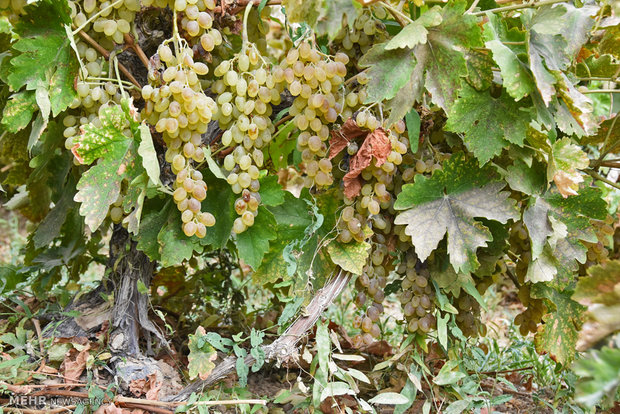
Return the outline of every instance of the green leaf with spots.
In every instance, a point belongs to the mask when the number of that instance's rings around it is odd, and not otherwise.
[[[590,222],[590,218],[601,220],[607,216],[606,204],[602,197],[600,189],[589,185],[592,180],[587,180],[579,191],[578,195],[564,198],[557,189],[553,188],[540,197],[534,195],[530,200],[528,206],[523,214],[523,221],[528,231],[532,247],[532,261],[528,270],[527,279],[534,281],[553,281],[560,286],[571,284],[573,276],[572,272],[577,267],[577,262],[584,263],[586,258],[586,248],[581,241],[596,243],[597,239]]]
[[[505,184],[500,182],[490,182],[493,176],[488,168],[479,168],[474,160],[467,160],[463,154],[454,154],[451,159],[445,162],[443,170],[438,171],[429,179],[420,175],[416,176],[415,184],[405,184],[393,208],[401,210],[408,209],[396,216],[395,223],[405,225],[405,233],[412,237],[412,243],[420,260],[424,261],[437,246],[447,233],[448,237],[448,254],[455,271],[464,273],[476,270],[479,266],[476,256],[476,250],[480,247],[485,247],[492,238],[490,230],[474,218],[478,217],[505,223],[510,219],[517,219],[519,215],[514,201],[508,198],[509,193],[501,191]]]
[[[566,197],[576,195],[580,183],[583,182],[583,176],[576,170],[588,168],[589,164],[589,159],[586,153],[568,137],[565,137],[552,144],[550,153],[548,158],[547,179],[549,182],[554,181],[561,194]]]
[[[341,243],[336,239],[327,245],[327,250],[333,262],[344,270],[352,273],[360,276],[369,256],[370,245],[369,243],[356,241],[348,243]]]
[[[492,97],[488,91],[477,91],[465,83],[459,93],[459,97],[450,110],[446,128],[450,131],[463,134],[463,141],[467,147],[483,165],[499,153],[511,143],[522,147],[531,117],[529,113],[509,96],[503,94],[498,98]]]
[[[508,30],[506,25],[506,21],[500,19],[500,16],[492,13],[487,13],[488,22],[484,25],[484,31],[485,45],[492,53],[493,58],[499,67],[501,72],[503,85],[507,92],[517,101],[532,93],[536,88],[532,74],[529,69],[528,62],[523,62],[518,56],[525,53],[525,46],[518,43],[525,41],[525,33],[515,28]],[[510,42],[514,44],[507,45],[503,42]]]
[[[83,133],[74,139],[75,145],[71,151],[82,164],[91,164],[100,158],[100,161],[83,174],[77,185],[78,192],[75,196],[74,200],[81,203],[80,212],[91,231],[95,231],[101,224],[107,215],[109,206],[116,201],[120,192],[120,186],[123,180],[131,181],[142,173],[143,169],[137,158],[136,143],[133,137],[128,137],[122,132],[130,125],[125,113],[120,106],[116,105],[101,109],[99,119],[102,126],[97,126],[91,123],[83,127]]]
[[[217,359],[217,352],[209,343],[205,338],[206,332],[202,326],[199,326],[194,334],[190,334],[188,344],[189,352],[188,359],[189,363],[188,366],[190,381],[198,377],[202,380],[205,380],[210,374],[215,367],[214,361]]]
[[[492,69],[494,66],[493,60],[487,52],[477,49],[467,50],[465,55],[468,71],[468,75],[466,80],[471,86],[480,91],[487,89],[493,84],[493,73]]]
[[[506,170],[505,179],[513,190],[519,191],[529,195],[539,194],[543,192],[546,184],[545,176],[546,176],[544,165],[537,161],[533,161],[531,167],[526,164],[522,159],[515,159],[512,165],[508,166]]]
[[[25,86],[27,90],[36,91],[39,96],[37,100],[46,120],[49,113],[45,114],[46,110],[51,109],[51,113],[56,116],[67,108],[76,95],[73,85],[74,80],[78,72],[78,61],[73,53],[65,26],[71,24],[70,10],[66,1],[40,1],[26,8],[27,14],[21,17],[13,29],[20,39],[11,46],[17,52],[11,60],[12,68],[7,80],[12,89],[16,91]],[[43,107],[42,101],[49,105],[49,109]]]
[[[536,348],[539,353],[548,352],[553,359],[562,364],[567,364],[574,358],[576,345],[578,337],[578,331],[582,322],[582,316],[585,308],[570,298],[570,293],[565,291],[558,291],[542,283],[538,283],[532,286],[531,291],[533,297],[544,299],[546,304],[552,311],[543,317],[543,325],[539,329],[535,336],[535,342]]]
[[[25,128],[30,122],[34,113],[37,108],[36,103],[35,92],[25,90],[11,95],[4,109],[1,122],[5,129],[9,132],[15,133]]]
[[[577,63],[576,70],[576,75],[583,78],[599,77],[602,78],[612,78],[620,69],[620,63],[614,61],[614,57],[609,54],[604,54],[599,56],[595,55],[588,56],[587,58]]]
[[[466,8],[466,1],[452,1],[442,8],[442,22],[437,26],[429,28],[426,44],[416,46],[415,51],[416,59],[426,67],[425,87],[431,93],[433,102],[448,112],[452,103],[456,100],[461,78],[468,76],[467,62],[465,58],[465,53],[472,48],[483,46],[481,30],[478,24],[478,18],[464,13]]]
[[[265,255],[269,250],[270,240],[277,239],[277,224],[273,214],[264,207],[260,206],[258,210],[258,214],[255,219],[254,225],[250,227],[245,231],[237,236],[236,244],[240,258],[253,269],[258,269],[262,262]]]
[[[377,102],[387,99],[393,99],[399,91],[408,81],[416,65],[412,51],[408,48],[392,50],[387,49],[389,43],[381,43],[373,46],[359,61],[360,67],[368,67],[368,75],[370,79],[367,86],[367,94],[366,103]]]

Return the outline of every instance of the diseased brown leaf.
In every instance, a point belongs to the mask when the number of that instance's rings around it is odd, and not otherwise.
[[[377,166],[381,166],[386,160],[391,151],[391,144],[386,132],[383,128],[377,128],[366,138],[366,142],[369,141],[372,149],[372,155],[375,157]]]
[[[131,393],[137,397],[145,396],[149,400],[157,400],[158,394],[163,385],[163,381],[157,381],[157,375],[158,374],[154,373],[144,378],[134,380],[129,383],[129,389]]]
[[[579,187],[579,183],[583,182],[584,180],[582,176],[579,172],[575,171],[571,173],[566,171],[559,171],[552,177],[559,191],[564,198],[573,195],[578,195],[577,191]]]
[[[360,194],[361,188],[361,181],[358,177],[364,169],[371,165],[372,157],[375,157],[377,166],[382,165],[386,160],[391,150],[391,144],[384,129],[382,128],[377,128],[366,136],[364,142],[350,162],[348,172],[344,177],[344,193],[348,198],[352,198]]]
[[[358,138],[366,136],[369,132],[367,130],[363,130],[357,126],[356,122],[350,117],[339,130],[331,130],[332,139],[330,141],[329,159],[331,159],[338,155],[350,142]]]
[[[120,409],[122,408],[117,407],[112,403],[108,404],[106,404],[99,407],[94,413],[95,414],[123,414],[124,410]]]
[[[362,186],[361,178],[358,176],[351,178],[345,176],[343,179],[344,187],[344,194],[348,199],[352,199],[360,194]]]

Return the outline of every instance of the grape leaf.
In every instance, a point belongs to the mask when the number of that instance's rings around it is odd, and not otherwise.
[[[74,179],[70,178],[63,190],[61,197],[58,199],[53,208],[38,226],[32,238],[35,249],[37,249],[49,245],[55,238],[59,236],[62,226],[65,222],[68,212],[74,207],[75,183]]]
[[[202,326],[199,326],[194,334],[190,334],[188,344],[189,352],[188,359],[189,363],[188,366],[190,381],[199,376],[200,380],[205,380],[210,374],[215,366],[214,361],[217,357],[217,351],[210,345],[208,341],[204,339],[206,332]]]
[[[90,124],[84,126],[82,134],[75,139],[75,145],[71,150],[80,163],[89,164],[100,158],[99,162],[83,174],[77,185],[78,192],[73,199],[81,203],[80,214],[84,216],[86,223],[93,232],[100,226],[107,214],[109,206],[116,201],[120,192],[120,184],[125,179],[131,181],[143,171],[137,157],[134,139],[124,135],[123,130],[128,126],[129,122],[127,115],[120,106],[116,105],[101,109],[99,118],[101,123],[100,127]]]
[[[523,220],[528,230],[532,248],[532,260],[526,278],[535,282],[540,281],[552,281],[556,275],[561,275],[564,279],[572,277],[571,272],[576,266],[575,260],[581,263],[585,262],[586,247],[580,241],[596,242],[597,240],[590,223],[590,218],[599,219],[605,219],[606,213],[605,203],[598,188],[589,186],[590,180],[586,180],[578,195],[565,199],[556,188],[552,188],[541,197],[533,196],[530,200],[529,205],[523,215]],[[560,280],[562,286],[571,280]],[[557,236],[553,238],[554,233],[560,232],[562,237]]]
[[[163,267],[174,266],[180,265],[183,261],[188,260],[192,257],[194,251],[201,251],[198,239],[194,237],[190,238],[185,235],[182,229],[181,211],[174,207],[169,207],[166,219],[164,226],[160,228],[157,237],[157,241],[159,245],[160,263]]]
[[[161,186],[162,184],[160,178],[160,166],[157,158],[157,154],[155,150],[149,128],[146,124],[141,124],[139,128],[140,143],[138,149],[138,153],[142,158],[142,164],[149,178],[153,184]]]
[[[577,190],[581,182],[583,182],[583,178],[577,169],[586,169],[589,165],[589,160],[587,154],[577,145],[572,143],[571,138],[565,137],[552,144],[548,160],[547,175],[548,181],[554,181],[560,193],[565,197],[577,195]]]
[[[278,182],[278,175],[267,175],[259,180],[260,182],[260,187],[259,192],[261,199],[261,204],[268,206],[275,206],[279,205],[283,203],[285,198],[285,193],[281,186]]]
[[[620,261],[609,261],[601,265],[593,266],[588,269],[588,276],[580,278],[578,281],[572,299],[585,306],[589,306],[596,303],[607,305],[614,305],[620,302],[620,285]]]
[[[530,167],[521,159],[517,158],[506,170],[504,177],[512,189],[522,192],[529,195],[538,194],[542,193],[545,187],[545,170],[543,164],[536,161],[534,161]]]
[[[322,8],[323,12],[317,23],[317,34],[327,34],[329,40],[334,39],[343,26],[343,21],[348,22],[349,26],[353,24],[354,20],[357,15],[357,2],[353,0],[334,0],[327,2],[326,7]]]
[[[216,221],[214,226],[207,229],[206,236],[200,241],[204,245],[209,245],[215,249],[220,249],[225,247],[230,237],[234,221],[237,216],[234,207],[234,203],[236,199],[236,195],[232,192],[231,187],[226,181],[214,177],[212,173],[204,171],[204,179],[208,187],[207,195],[206,199],[202,201],[202,211],[208,212],[214,215]]]
[[[594,350],[582,358],[579,359],[572,368],[578,379],[576,386],[575,400],[586,407],[594,407],[603,401],[610,406],[612,405],[616,395],[618,386],[620,386],[620,349],[606,346],[599,350]]]
[[[523,62],[518,56],[526,51],[522,45],[508,45],[504,44],[505,41],[514,42],[521,42],[525,40],[525,34],[519,31],[515,28],[509,31],[506,26],[505,20],[501,20],[498,15],[491,13],[486,13],[489,20],[484,27],[485,46],[492,51],[493,58],[498,65],[501,72],[503,85],[507,92],[517,101],[530,94],[535,90],[535,84],[531,73],[528,68],[527,62]]]
[[[587,58],[577,63],[576,71],[576,75],[580,77],[591,77],[612,78],[620,68],[620,63],[616,63],[613,56],[609,54],[604,54],[599,56],[595,55],[588,56]]]
[[[245,231],[237,236],[236,244],[239,253],[239,257],[255,270],[259,268],[265,255],[269,250],[270,240],[276,239],[278,235],[276,231],[277,224],[273,214],[264,207],[260,206],[256,217],[254,225],[250,227]]]
[[[36,109],[36,103],[35,92],[25,90],[12,95],[4,108],[1,122],[8,132],[17,132],[23,129],[29,124]]]
[[[388,43],[375,44],[358,62],[360,67],[368,67],[368,75],[370,79],[367,86],[367,92],[366,103],[377,102],[387,99],[394,98],[399,91],[408,81],[416,65],[411,49],[406,48],[402,49],[391,50],[387,49]]]
[[[472,49],[465,52],[465,57],[467,64],[468,72],[468,76],[466,77],[466,81],[477,90],[484,90],[490,87],[493,82],[493,73],[492,68],[494,67],[494,63],[489,54],[478,49]]]
[[[487,242],[492,239],[489,229],[473,218],[480,217],[505,223],[510,219],[518,219],[518,214],[514,200],[508,199],[509,193],[499,191],[504,187],[503,183],[489,181],[492,176],[487,168],[480,169],[474,160],[466,160],[464,154],[454,154],[451,159],[445,162],[443,171],[438,171],[429,179],[420,175],[416,176],[414,184],[405,184],[393,208],[400,210],[408,209],[396,216],[395,223],[406,225],[405,233],[411,236],[413,245],[420,260],[424,261],[448,233],[448,251],[450,261],[456,272],[472,272],[479,266],[476,256],[476,248],[487,246]]]
[[[160,260],[161,256],[160,251],[160,246],[158,242],[158,235],[165,225],[168,219],[171,208],[174,208],[171,199],[161,206],[161,200],[153,200],[148,206],[140,224],[140,228],[137,237],[137,248],[145,253],[151,260],[156,261]]]
[[[287,20],[293,23],[305,23],[314,28],[320,13],[321,8],[321,2],[318,0],[283,0],[282,4],[285,8]]]
[[[477,91],[466,83],[459,92],[459,97],[453,105],[450,110],[446,128],[450,131],[464,134],[463,141],[468,148],[483,165],[495,156],[500,154],[503,148],[511,143],[522,146],[530,120],[530,114],[510,97],[504,94],[497,98],[493,98],[488,91]]]
[[[369,256],[370,244],[365,242],[352,242],[345,244],[340,242],[336,239],[327,245],[327,250],[333,262],[338,265],[344,270],[357,275],[361,274]]]
[[[602,153],[607,153],[614,152],[618,147],[620,143],[620,122],[618,122],[619,115],[617,115],[612,118],[606,120],[602,122],[596,135],[585,137],[582,139],[583,144],[594,144],[603,143],[602,150],[601,148]]]
[[[409,48],[403,43],[398,43],[403,47],[395,50],[386,50],[387,43],[376,45],[360,60],[360,64],[372,64],[370,73],[373,93],[368,93],[367,102],[383,99],[389,99],[385,107],[391,111],[388,121],[388,126],[404,117],[411,109],[416,101],[420,99],[424,85],[432,96],[432,102],[447,111],[455,99],[463,77],[468,76],[468,66],[465,53],[470,50],[483,45],[478,19],[472,15],[464,14],[466,3],[462,1],[453,1],[440,9],[441,23],[435,26],[429,26],[439,20],[435,16],[436,9],[430,11],[425,43],[417,43],[413,49]]]
[[[585,308],[570,298],[570,294],[564,291],[559,291],[541,283],[537,283],[531,287],[532,296],[544,299],[548,307],[554,310],[543,317],[543,324],[539,326],[538,331],[535,336],[535,344],[536,348],[539,353],[547,352],[556,361],[563,364],[570,362],[573,358],[575,354],[575,347],[578,337],[578,329],[581,325],[583,312]]]
[[[391,50],[403,48],[407,48],[411,49],[418,44],[423,44],[427,42],[428,28],[438,26],[442,21],[441,8],[436,6],[424,13],[417,19],[403,28],[402,30],[389,41],[385,47],[385,50]]]
[[[425,87],[432,95],[432,101],[446,111],[456,99],[461,77],[466,77],[468,73],[464,52],[472,48],[483,46],[480,27],[478,25],[478,18],[465,13],[466,2],[462,1],[449,2],[442,10],[442,22],[437,26],[430,28],[427,37],[427,43],[416,47],[415,54],[418,63],[424,62],[426,70]]]
[[[20,18],[14,29],[19,38],[13,45],[13,49],[21,53],[15,55],[11,60],[12,68],[7,80],[12,89],[16,91],[25,86],[29,90],[36,90],[39,97],[37,101],[44,112],[41,102],[47,102],[53,115],[56,116],[67,108],[76,95],[73,85],[74,80],[78,72],[78,63],[72,51],[65,26],[71,24],[68,5],[66,1],[41,1],[25,9],[29,12]],[[47,119],[48,114],[43,115]]]
[[[572,299],[587,307],[588,320],[579,334],[579,340],[577,346],[578,350],[584,350],[592,346],[612,333],[620,331],[620,262],[616,260],[607,262],[601,265],[593,266],[588,269],[588,276],[579,279],[576,286]]]

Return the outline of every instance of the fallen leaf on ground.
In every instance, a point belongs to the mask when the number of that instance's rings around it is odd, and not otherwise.
[[[67,384],[78,381],[84,369],[85,369],[90,347],[87,345],[80,351],[73,349],[69,350],[65,355],[65,357],[61,367],[65,380]]]

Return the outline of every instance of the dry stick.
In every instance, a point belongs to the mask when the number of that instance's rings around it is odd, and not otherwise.
[[[33,319],[33,323],[37,334],[41,354],[45,354],[45,350],[43,341],[41,328],[40,323],[38,319]]]
[[[139,404],[133,403],[120,403],[118,404],[128,408],[132,408],[144,410],[148,412],[152,412],[162,414],[170,414],[174,413],[174,410],[156,407],[154,407],[150,405]]]
[[[349,273],[341,269],[334,278],[321,289],[317,293],[303,311],[301,316],[277,339],[273,343],[261,347],[264,352],[266,361],[274,359],[282,360],[293,355],[296,350],[296,344],[305,334],[309,330],[314,326],[320,315],[333,301],[338,296],[349,280]],[[168,400],[172,401],[187,400],[192,393],[199,392],[204,388],[213,385],[235,371],[237,357],[231,356],[225,359],[214,369],[206,380],[200,380],[192,383],[175,396]],[[247,367],[251,366],[255,361],[254,356],[248,355],[243,362]]]
[[[97,51],[103,55],[106,60],[109,60],[110,56],[110,53],[91,37],[83,31],[80,31],[79,34],[83,39],[94,47]],[[118,61],[118,67],[123,73],[137,88],[142,89],[141,85],[139,83],[127,68],[122,64]]]
[[[134,51],[147,70],[149,69],[149,60],[145,53],[139,45],[135,40],[131,34],[127,33],[123,35],[126,45]]]

